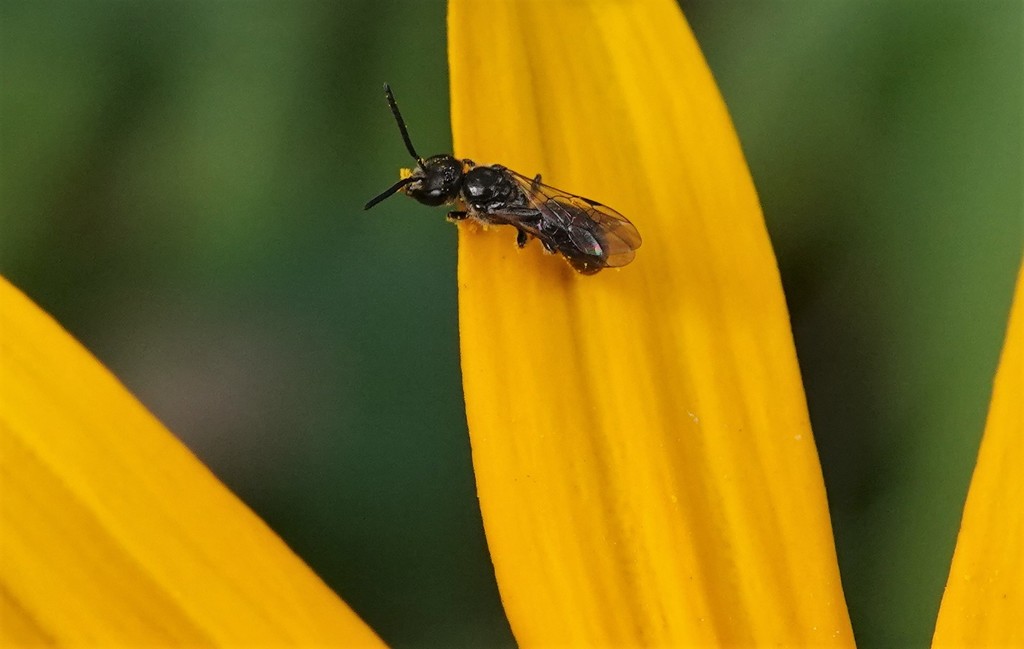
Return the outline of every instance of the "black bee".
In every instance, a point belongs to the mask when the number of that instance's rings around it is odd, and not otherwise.
[[[369,209],[399,191],[428,206],[453,205],[456,209],[447,215],[453,220],[471,218],[486,224],[510,225],[518,230],[517,245],[522,249],[532,236],[537,238],[548,252],[561,254],[577,272],[587,275],[598,273],[602,268],[624,266],[633,260],[642,240],[636,228],[618,212],[598,202],[542,184],[540,173],[531,179],[501,165],[479,165],[468,159],[459,160],[445,153],[424,159],[416,153],[390,87],[385,83],[386,97],[408,151],[417,163],[411,173],[368,202],[364,209]]]

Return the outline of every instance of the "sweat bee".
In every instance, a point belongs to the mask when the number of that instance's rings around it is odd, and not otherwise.
[[[449,154],[438,154],[425,159],[417,154],[390,87],[385,83],[385,94],[407,150],[417,165],[401,179],[365,205],[367,210],[399,191],[427,206],[449,205],[456,208],[447,215],[452,220],[472,219],[485,224],[509,225],[517,230],[517,245],[522,249],[532,237],[538,239],[548,253],[560,253],[575,270],[584,275],[594,274],[607,267],[621,267],[631,262],[642,241],[639,233],[633,224],[618,212],[596,201],[564,191],[542,183],[540,174],[530,178],[501,165],[479,165],[468,159],[459,160]]]

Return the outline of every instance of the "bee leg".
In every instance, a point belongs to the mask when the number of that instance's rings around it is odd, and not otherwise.
[[[447,216],[447,219],[451,221],[457,221],[466,219],[469,214],[465,211],[450,211]]]
[[[531,186],[531,190],[535,192],[538,191],[539,187],[541,183],[541,175],[539,172],[534,178]]]
[[[523,248],[527,245],[528,241],[528,235],[526,231],[520,229],[518,231],[516,243],[519,248]]]
[[[548,253],[556,253],[556,247],[551,243],[547,241],[542,240],[542,244],[545,249]]]

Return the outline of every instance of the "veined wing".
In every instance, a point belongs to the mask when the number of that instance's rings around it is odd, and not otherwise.
[[[617,211],[596,201],[538,182],[514,171],[506,169],[528,198],[532,207],[538,210],[551,225],[565,233],[578,253],[599,259],[603,267],[619,267],[628,264],[635,256],[635,251],[642,243],[641,236],[633,224]]]

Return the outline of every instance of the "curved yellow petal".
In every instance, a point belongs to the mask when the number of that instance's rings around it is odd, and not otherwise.
[[[615,207],[634,222],[645,240],[632,265],[584,278],[558,258],[543,254],[535,241],[519,252],[510,227],[484,231],[470,223],[459,227],[460,332],[466,406],[481,508],[503,602],[516,637],[523,646],[830,645],[850,645],[852,636],[838,573],[825,498],[778,273],[753,185],[722,99],[676,3],[670,0],[505,2],[450,0],[448,19],[453,132],[456,155],[508,167]]]
[[[0,646],[67,644],[86,646],[383,646],[375,634],[294,555],[276,535],[220,483],[75,340],[14,287],[0,277]]]
[[[1018,278],[1005,342],[995,382],[986,427],[966,503],[954,555],[933,638],[933,647],[1024,647],[1024,546],[1024,455],[1024,270],[1023,266]]]

